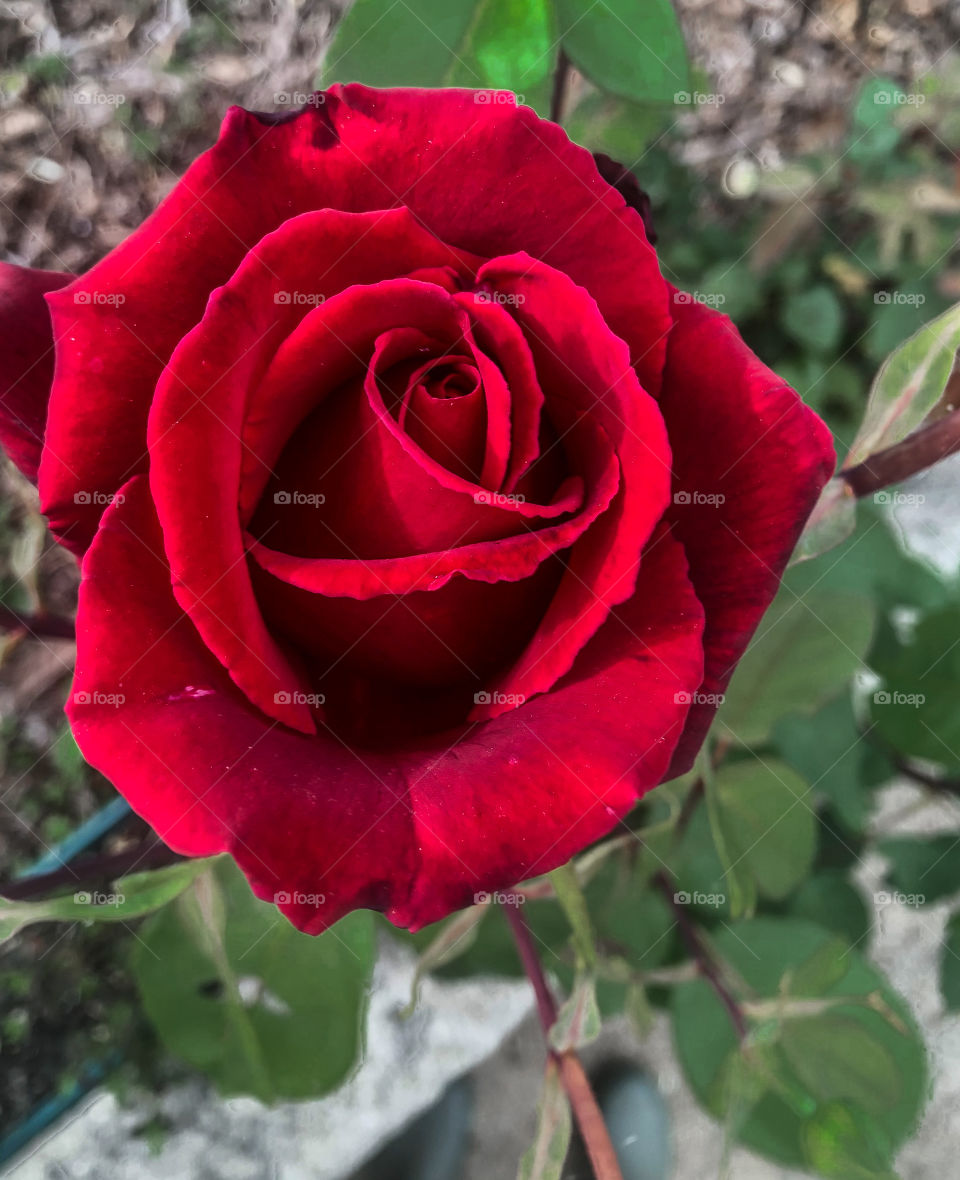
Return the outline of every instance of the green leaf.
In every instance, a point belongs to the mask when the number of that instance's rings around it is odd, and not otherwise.
[[[489,904],[477,904],[454,914],[447,922],[441,924],[435,936],[419,956],[411,987],[411,997],[408,1014],[412,1013],[418,1000],[420,986],[423,976],[452,961],[469,950],[477,939],[478,926],[489,911]]]
[[[555,1060],[550,1058],[547,1064],[542,1093],[538,1109],[538,1121],[535,1140],[521,1160],[517,1180],[560,1180],[570,1142],[572,1126],[570,1105],[560,1079],[559,1069]]]
[[[699,762],[703,769],[705,780],[705,797],[711,833],[718,858],[724,869],[724,877],[730,896],[730,914],[734,917],[752,915],[756,908],[757,896],[756,880],[742,855],[742,847],[731,835],[737,816],[725,817],[724,808],[717,790],[717,780],[710,767],[709,758],[702,756]]]
[[[833,288],[826,285],[821,284],[787,295],[781,314],[781,324],[785,331],[804,347],[816,353],[833,354],[837,349],[844,330],[844,310]]]
[[[797,770],[810,785],[814,795],[827,801],[848,830],[855,832],[863,830],[873,805],[873,788],[891,777],[891,770],[883,756],[870,744],[869,737],[861,733],[855,717],[850,694],[846,694],[809,717],[790,717],[779,721],[772,731],[773,741],[784,761]]]
[[[594,980],[591,976],[584,975],[578,979],[571,994],[559,1010],[557,1018],[549,1032],[549,1044],[558,1052],[574,1050],[597,1039],[601,1030],[601,1017],[597,1002]]]
[[[787,896],[810,871],[816,850],[816,820],[810,806],[808,786],[796,772],[782,762],[749,759],[726,764],[717,772],[714,789],[717,805],[718,819],[733,867],[743,865],[753,879],[760,894],[771,899],[781,899]]]
[[[355,80],[377,86],[456,86],[509,91],[542,108],[556,56],[552,10],[547,0],[479,0],[452,4],[445,0],[422,0],[385,6],[380,0],[357,0],[340,23],[324,64],[324,83]]]
[[[790,570],[785,579],[787,587],[802,598],[812,589],[857,593],[876,601],[887,610],[901,606],[913,606],[925,609],[939,608],[951,599],[951,589],[926,562],[905,551],[891,524],[889,514],[868,500],[858,505],[858,529],[839,561],[836,554],[828,555]]]
[[[804,881],[796,892],[790,897],[787,908],[791,916],[813,922],[843,938],[849,946],[859,944],[870,928],[870,917],[860,893],[848,881],[844,872],[836,870],[829,870],[817,874]]]
[[[798,541],[790,560],[791,565],[810,560],[830,551],[842,543],[854,532],[856,525],[856,498],[847,482],[843,478],[835,477],[830,479],[823,489]]]
[[[637,103],[670,103],[680,94],[686,94],[688,103],[691,85],[688,58],[680,27],[671,0],[606,0],[601,5],[589,0],[555,0],[562,46],[573,62],[597,87]]]
[[[597,959],[590,914],[574,868],[568,863],[550,873],[550,878],[560,904],[571,926],[575,949],[580,963],[585,967],[591,969],[595,967]]]
[[[564,119],[564,126],[571,139],[595,152],[604,152],[628,168],[638,163],[675,113],[674,107],[661,104],[636,104],[609,94],[591,93],[586,95]]]
[[[871,715],[879,735],[899,753],[940,763],[955,772],[960,769],[960,711],[956,706],[956,686],[960,678],[960,645],[955,644],[960,628],[960,609],[953,606],[924,615],[905,642],[893,637],[893,642],[875,653],[873,664],[885,683],[871,697]]]
[[[855,1020],[893,1061],[900,1089],[894,1103],[882,1113],[882,1130],[891,1155],[913,1130],[926,1093],[927,1079],[923,1045],[904,1002],[893,992],[880,974],[856,950],[850,949],[847,972],[827,989],[825,997],[850,997],[851,1003],[829,1008],[830,1015]],[[779,917],[742,921],[712,933],[712,943],[718,955],[750,990],[751,997],[778,998],[783,978],[809,961],[832,936],[809,922]],[[720,1118],[725,1110],[718,1104],[719,1080],[730,1053],[738,1049],[738,1041],[725,1009],[707,982],[700,978],[674,987],[671,1010],[674,1036],[681,1065],[698,1099]],[[739,1136],[743,1143],[786,1165],[799,1168],[809,1165],[807,1139],[817,1128],[816,1118],[822,1107],[793,1074],[792,1067],[782,1053],[772,1058],[787,1075],[776,1078],[744,1123]],[[867,1007],[866,998],[878,995],[896,1017],[896,1026],[873,1004]],[[776,1039],[779,1026],[773,1024],[768,1033]]]
[[[440,978],[462,978],[475,975],[522,976],[523,970],[507,920],[500,905],[486,907],[490,911],[486,919],[479,923],[465,946],[458,947],[458,953],[432,969]],[[524,905],[524,917],[529,925],[546,971],[556,971],[562,963],[561,954],[569,942],[570,934],[569,924],[558,904],[552,900],[527,901]],[[441,935],[445,929],[456,922],[458,915],[428,926],[413,935],[389,926],[391,936],[410,943],[422,952]]]
[[[828,1105],[817,1111],[804,1130],[804,1147],[809,1163],[819,1174],[832,1180],[897,1180],[897,1176],[888,1165],[892,1153],[889,1142],[880,1123],[866,1115],[843,1104],[837,1103]]]
[[[252,1094],[265,1101],[314,1097],[337,1087],[352,1069],[361,1045],[361,1024],[375,951],[372,914],[356,911],[316,938],[297,931],[275,908],[256,899],[232,861],[222,860],[174,904],[154,916],[140,931],[132,962],[145,1010],[169,1050],[209,1075],[224,1094]]]
[[[861,668],[872,637],[875,613],[870,601],[859,596],[814,589],[799,599],[784,589],[776,598],[734,675],[718,717],[719,731],[743,745],[755,745],[767,738],[775,723],[783,716],[811,712],[840,689],[853,672]]]
[[[894,115],[901,105],[904,94],[903,89],[890,79],[877,76],[868,79],[863,83],[853,110],[853,123],[848,151],[852,158],[859,160],[884,159],[897,147],[901,132],[895,122]]]
[[[837,938],[828,940],[820,945],[807,959],[802,962],[789,974],[787,991],[794,996],[822,996],[843,979],[850,964],[847,955],[849,947],[844,940]]]
[[[129,875],[117,879],[111,890],[79,890],[75,893],[34,902],[8,900],[0,897],[0,943],[4,942],[25,926],[41,921],[93,921],[124,922],[144,916],[166,905],[177,897],[210,862],[205,859],[191,859],[163,868]]]
[[[947,1010],[953,1012],[960,1011],[960,913],[953,913],[946,927],[943,952],[941,960],[940,984]]]
[[[864,418],[842,467],[847,468],[863,461],[871,455],[900,441],[920,426],[942,397],[960,344],[960,302],[923,327],[890,355],[879,370],[870,393]]]
[[[731,915],[730,887],[726,869],[719,856],[713,833],[713,826],[707,808],[697,807],[689,821],[675,854],[669,858],[670,867],[677,885],[678,900],[706,918]],[[743,889],[753,884],[749,879]]]
[[[883,1116],[900,1098],[900,1084],[895,1060],[885,1046],[855,1016],[829,1011],[816,1016],[785,1021],[779,1041],[787,1058],[802,1083],[822,1102],[849,1101],[869,1112]]]
[[[624,1012],[636,1037],[641,1040],[645,1039],[652,1029],[655,1019],[655,1014],[646,990],[642,984],[633,983],[628,986],[624,1006]]]
[[[954,835],[944,835],[926,839],[904,837],[880,841],[876,849],[890,861],[886,876],[887,882],[913,904],[920,905],[931,903],[960,891],[960,838]]]

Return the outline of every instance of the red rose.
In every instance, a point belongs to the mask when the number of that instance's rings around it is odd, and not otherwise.
[[[280,118],[231,109],[218,144],[196,162],[151,219],[88,273],[48,296],[57,361],[47,408],[49,327],[39,294],[67,278],[6,269],[13,293],[0,306],[22,349],[7,360],[4,441],[25,471],[38,465],[41,503],[58,538],[83,558],[76,679],[67,712],[81,748],[173,848],[194,856],[230,851],[261,897],[275,899],[296,925],[315,932],[358,905],[382,909],[399,925],[430,923],[486,891],[553,868],[609,830],[649,787],[689,766],[721,691],[765,608],[834,456],[824,425],[748,350],[728,320],[664,282],[638,213],[601,176],[591,155],[525,108],[477,103],[473,92],[381,91],[346,85]]]

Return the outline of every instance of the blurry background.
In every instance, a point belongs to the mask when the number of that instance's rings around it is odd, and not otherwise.
[[[675,93],[648,101],[618,83],[614,66],[606,90],[571,70],[563,120],[573,138],[630,166],[649,195],[664,271],[671,280],[733,317],[754,349],[828,419],[842,452],[859,420],[873,374],[891,349],[960,297],[960,163],[960,4],[930,0],[676,0],[692,68],[677,67]],[[385,41],[381,61],[364,58],[359,35],[331,42],[345,5],[329,0],[172,0],[116,6],[96,0],[5,0],[0,6],[0,250],[7,261],[74,272],[85,270],[143,221],[195,156],[213,142],[228,104],[263,109],[295,104],[322,79],[349,81],[362,68],[413,74],[395,79],[361,74],[362,80],[441,82],[445,44],[429,29],[406,49]],[[0,1137],[53,1091],[70,1089],[90,1062],[122,1052],[127,1062],[113,1085],[176,1082],[182,1071],[157,1051],[126,968],[126,932],[110,926],[35,926],[0,950]],[[72,644],[52,639],[39,646],[0,635],[0,863],[5,877],[28,864],[113,797],[112,789],[82,762],[60,712],[72,661]],[[75,563],[48,540],[31,491],[5,460],[0,471],[0,600],[19,609],[71,613],[76,584]],[[543,1048],[525,1031],[477,1081],[481,1103],[469,1176],[508,1177],[530,1134]],[[684,1175],[696,1176],[719,1148],[707,1121],[684,1092],[663,1026],[644,1050],[668,1089],[692,1144]],[[918,997],[922,979],[933,975],[939,937],[893,921],[875,948],[898,984]],[[905,1177],[941,1176],[949,1153],[945,1102],[960,1089],[955,1073],[941,1080],[941,1106]],[[947,579],[957,570],[943,531],[952,500],[930,493],[931,511],[906,522],[918,547],[940,551]],[[142,1112],[125,1125],[126,1136],[160,1144],[176,1125],[176,1116]],[[523,25],[524,2],[502,4],[502,54],[519,45],[509,21]],[[524,1006],[509,987],[502,994],[500,1034],[513,1028]],[[527,90],[542,112],[549,104],[549,60]],[[109,850],[143,838],[144,827],[131,818],[110,837]],[[883,806],[896,820],[918,802],[903,786]],[[737,1178],[785,1176],[772,1165],[742,1163]],[[946,812],[918,821],[920,831],[956,823],[956,800]],[[372,27],[404,1],[386,0],[359,19]],[[240,1148],[225,1174],[267,1176],[262,1158],[245,1174]],[[188,1122],[193,1099],[177,1109]],[[937,1034],[959,1040],[952,1024]]]

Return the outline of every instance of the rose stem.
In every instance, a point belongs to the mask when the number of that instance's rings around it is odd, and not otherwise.
[[[27,631],[39,637],[62,638],[71,639],[75,638],[75,627],[73,621],[44,613],[31,614],[17,612],[5,606],[0,606],[0,627],[10,630],[18,629]]]
[[[139,871],[171,864],[184,858],[155,839],[146,849],[142,843],[133,849],[114,854],[90,857],[74,865],[69,865],[49,872],[12,881],[0,882],[0,895],[9,900],[24,900],[45,894],[63,887],[77,888],[119,878],[134,869]]]
[[[858,498],[862,498],[921,471],[960,449],[960,408],[917,430],[902,441],[872,455],[862,462],[838,473]]]
[[[699,969],[726,1009],[739,1039],[743,1041],[747,1037],[748,1029],[742,1010],[724,982],[709,950],[682,905],[675,897],[675,887],[665,871],[661,870],[653,878],[654,884],[660,889],[672,911],[687,949],[698,965]]]
[[[597,1180],[622,1180],[622,1174],[604,1120],[581,1062],[573,1051],[558,1052],[549,1048],[550,1055],[556,1063]],[[519,957],[535,993],[541,1026],[546,1038],[556,1019],[557,1008],[535,949],[529,928],[519,906],[508,905],[502,907],[512,930]]]
[[[565,51],[561,48],[557,56],[550,110],[550,120],[556,123],[561,123],[568,87],[570,68],[570,61]]]

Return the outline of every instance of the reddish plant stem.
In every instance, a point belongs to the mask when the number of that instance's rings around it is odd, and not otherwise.
[[[47,873],[0,883],[0,896],[9,900],[26,900],[62,890],[82,887],[116,879],[130,872],[166,866],[184,858],[155,839],[147,848],[142,844],[133,849],[110,855],[90,857]]]
[[[662,869],[653,878],[655,884],[662,892],[674,915],[684,942],[703,975],[727,1011],[738,1037],[742,1041],[747,1037],[748,1029],[745,1017],[737,1001],[727,987],[708,948],[683,906],[675,897],[675,884]]]
[[[0,628],[8,630],[24,630],[38,637],[73,639],[75,635],[75,627],[73,621],[44,613],[30,614],[15,611],[5,606],[0,606]]]
[[[551,1048],[547,1050],[557,1064],[562,1082],[588,1154],[596,1180],[622,1180],[622,1174],[601,1112],[582,1064],[574,1051],[558,1053]],[[546,979],[528,926],[519,906],[513,905],[503,907],[514,937],[519,957],[535,993],[541,1026],[547,1039],[557,1016],[557,1006]]]
[[[900,442],[874,454],[863,462],[838,473],[858,498],[868,496],[927,468],[960,449],[960,408],[919,429]]]

